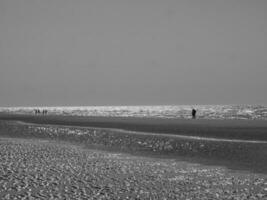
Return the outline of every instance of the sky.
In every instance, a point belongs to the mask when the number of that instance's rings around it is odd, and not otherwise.
[[[86,106],[109,105],[168,105],[191,104],[260,104],[267,105],[267,13],[267,0],[138,0],[7,0],[0,0],[0,106]]]

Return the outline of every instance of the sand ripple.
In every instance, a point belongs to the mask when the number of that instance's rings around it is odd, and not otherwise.
[[[234,172],[221,167],[204,166],[199,164],[192,164],[171,159],[147,158],[87,149],[65,143],[53,142],[48,140],[16,139],[1,138],[0,141],[0,199],[115,199],[267,199],[267,178],[262,175],[244,172]]]

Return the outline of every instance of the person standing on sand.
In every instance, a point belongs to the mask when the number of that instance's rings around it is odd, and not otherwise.
[[[192,112],[192,119],[195,119],[196,117],[196,112],[197,112],[193,107]]]

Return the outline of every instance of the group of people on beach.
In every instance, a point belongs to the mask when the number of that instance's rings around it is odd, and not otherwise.
[[[48,112],[48,110],[44,109],[42,111],[39,109],[34,109],[34,112],[36,115],[41,114],[46,115]]]

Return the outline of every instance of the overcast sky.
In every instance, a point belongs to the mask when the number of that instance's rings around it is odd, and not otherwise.
[[[261,0],[0,0],[0,106],[39,106],[120,105],[204,104],[267,104],[267,0]]]

